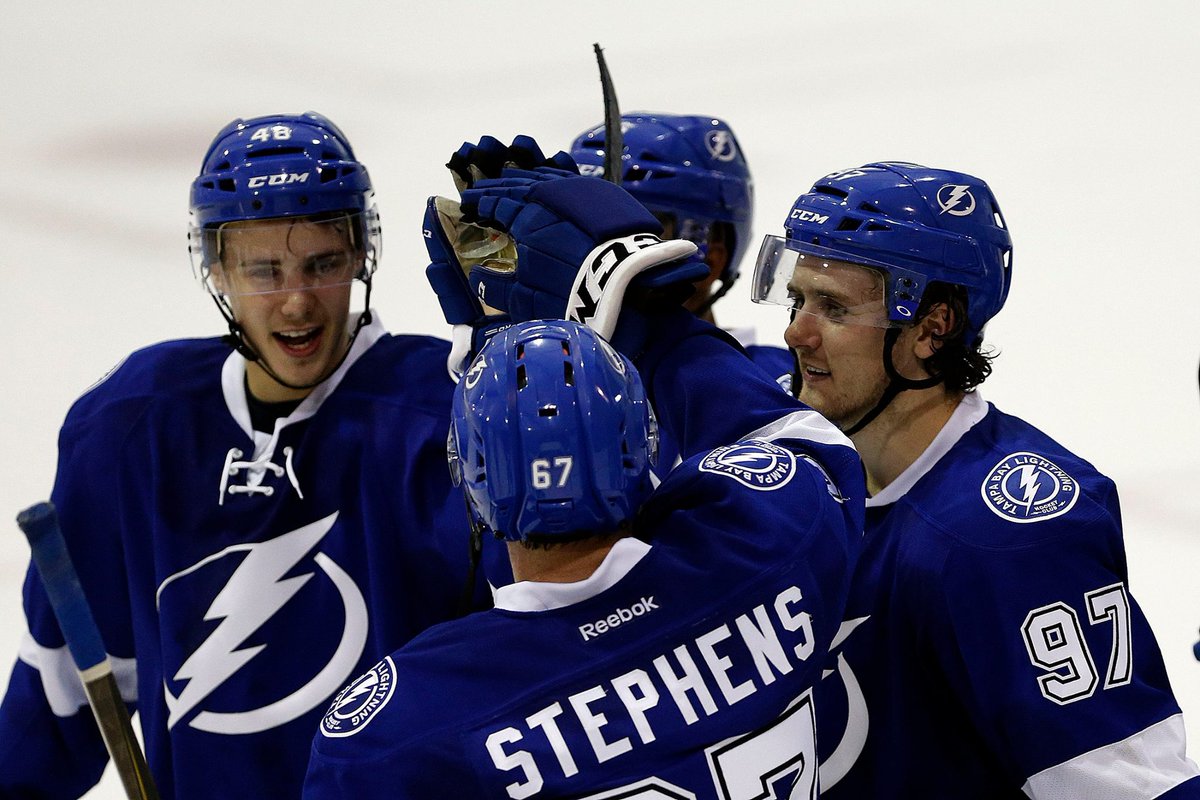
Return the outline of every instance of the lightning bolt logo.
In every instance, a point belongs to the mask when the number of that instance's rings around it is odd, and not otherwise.
[[[1036,468],[1032,465],[1027,464],[1019,467],[1017,471],[1020,475],[1019,480],[1019,485],[1024,491],[1023,502],[1028,507],[1032,506],[1040,484],[1037,478],[1037,473]]]
[[[484,372],[488,368],[488,363],[484,354],[480,354],[471,365],[464,377],[466,388],[470,389],[475,387]]]
[[[189,681],[177,698],[165,692],[169,712],[168,729],[172,727],[235,673],[266,648],[266,644],[241,648],[242,643],[278,612],[313,576],[312,572],[289,578],[283,578],[331,529],[337,517],[336,513],[272,540],[250,546],[248,554],[213,601],[204,616],[205,620],[222,620],[218,626],[181,666],[174,676],[177,681]]]
[[[968,216],[976,209],[976,201],[968,185],[945,184],[937,191],[937,201],[942,213],[948,213],[954,216]],[[964,208],[957,208],[965,198],[966,204]]]
[[[789,482],[796,471],[796,457],[794,453],[763,440],[747,440],[734,445],[718,447],[703,458],[699,466],[700,471],[724,476],[735,480],[752,489],[759,491],[768,491],[780,488]]]
[[[980,495],[991,511],[1007,521],[1021,523],[1032,523],[1055,518],[1069,512],[1074,506],[1080,493],[1077,481],[1061,467],[1040,454],[1024,451],[1011,454],[1000,461],[991,469],[981,484]]]
[[[716,130],[708,133],[706,137],[706,146],[711,157],[715,160],[723,162],[729,162],[735,159],[737,155],[737,150],[730,132],[726,130]]]

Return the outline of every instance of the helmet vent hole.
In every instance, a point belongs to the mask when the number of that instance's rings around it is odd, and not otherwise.
[[[838,231],[854,231],[858,230],[861,224],[859,220],[848,217],[846,217],[841,220],[836,229]]]
[[[869,222],[865,227],[864,230],[869,231],[887,231],[892,229],[889,226],[873,222]]]
[[[547,405],[539,408],[538,413],[539,417],[554,417],[558,415],[558,410],[556,405]]]
[[[516,360],[523,360],[525,352],[525,348],[523,343],[519,343],[516,347]]]
[[[300,147],[280,147],[266,150],[251,152],[246,153],[246,159],[251,160],[266,157],[275,157],[305,153],[304,149]]]
[[[526,368],[524,364],[522,364],[517,366],[517,386],[518,390],[524,389],[528,384]]]
[[[650,172],[641,167],[633,166],[628,169],[625,174],[624,179],[628,181],[640,181],[654,176]]]
[[[320,183],[325,184],[337,180],[339,173],[336,168],[322,168],[318,170],[318,175]]]
[[[859,210],[869,213],[877,214],[881,214],[883,213],[880,208],[873,204],[868,202],[864,202],[859,204]]]
[[[231,169],[231,165],[229,161],[224,161],[214,167],[212,171],[225,171]]]
[[[218,180],[218,187],[221,191],[230,192],[236,192],[236,184],[234,180],[226,178]]]
[[[823,194],[843,199],[848,198],[848,192],[831,186],[817,186],[814,190],[816,193]]]
[[[261,200],[256,199],[252,201],[252,208],[256,210],[262,210],[263,204]]]
[[[564,381],[566,385],[570,386],[574,385],[573,370],[573,366],[571,362],[564,362]]]

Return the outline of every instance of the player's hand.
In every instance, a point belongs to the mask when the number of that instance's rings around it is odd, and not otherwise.
[[[504,169],[499,179],[479,179],[462,192],[463,219],[507,234],[516,247],[516,264],[480,263],[471,268],[467,278],[476,296],[517,320],[564,317],[586,324],[611,341],[617,332],[617,323],[631,287],[636,289],[630,294],[667,293],[676,303],[690,291],[690,283],[709,274],[706,266],[694,258],[697,248],[688,241],[660,241],[661,225],[638,201],[617,186],[596,178],[582,177],[551,168],[540,167],[532,170]],[[618,347],[632,353],[637,349],[635,341],[617,342]]]
[[[508,316],[478,298],[466,278],[471,269],[480,264],[501,272],[515,270],[516,248],[506,234],[464,220],[457,200],[441,197],[429,197],[423,223],[423,234],[430,261],[425,273],[437,296],[447,322],[453,326],[451,354],[448,359],[448,370],[456,381],[473,358],[491,336],[511,324]],[[478,144],[466,143],[452,155],[447,165],[460,192],[471,187],[481,179],[498,177],[504,168],[534,169],[542,167],[577,176],[579,170],[571,157],[562,151],[547,159],[535,141],[527,136],[518,136],[507,147],[494,137],[483,137]]]

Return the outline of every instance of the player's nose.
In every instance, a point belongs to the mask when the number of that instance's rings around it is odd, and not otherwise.
[[[820,327],[820,320],[814,315],[801,312],[793,311],[791,320],[784,333],[785,343],[792,349],[804,349],[811,350],[819,346],[821,340]]]

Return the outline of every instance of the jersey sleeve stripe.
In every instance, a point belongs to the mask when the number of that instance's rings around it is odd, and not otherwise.
[[[1149,800],[1200,774],[1196,764],[1185,755],[1185,730],[1182,714],[1176,714],[1125,739],[1093,750],[1031,776],[1022,788],[1026,795],[1035,800],[1049,800],[1066,797],[1086,797],[1092,800]]]
[[[781,439],[801,439],[827,445],[839,445],[855,449],[850,439],[824,417],[811,409],[802,409],[790,413],[769,424],[747,434],[741,438],[774,441]]]
[[[27,631],[21,639],[18,652],[19,659],[39,672],[44,692],[51,709],[57,717],[68,717],[87,707],[88,702],[83,685],[67,647],[47,648],[39,645]],[[137,702],[137,675],[135,659],[113,657],[110,653],[109,658],[122,700],[128,703]]]

